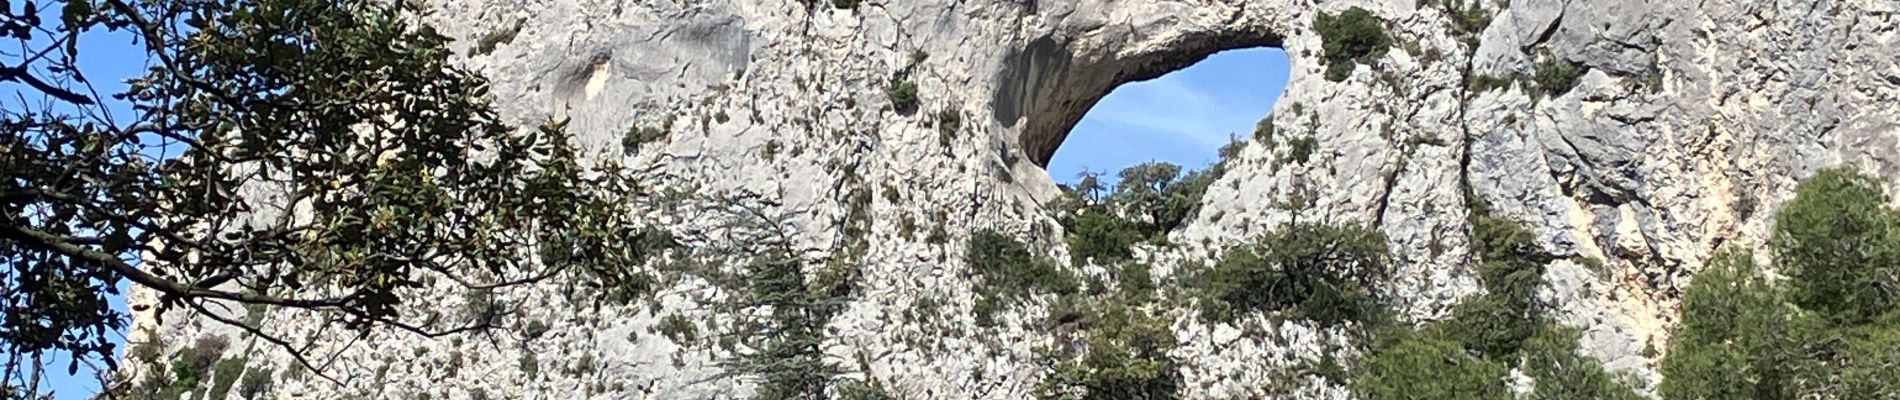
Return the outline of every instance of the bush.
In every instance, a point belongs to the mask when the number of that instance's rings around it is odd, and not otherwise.
[[[1384,56],[1391,46],[1391,39],[1384,31],[1382,22],[1372,16],[1369,11],[1359,7],[1353,7],[1335,16],[1321,12],[1315,17],[1314,26],[1321,36],[1323,50],[1322,59],[1328,66],[1325,76],[1327,80],[1337,82],[1348,78],[1355,62],[1366,63]]]
[[[1900,295],[1900,228],[1895,212],[1886,207],[1881,183],[1847,166],[1823,170],[1798,184],[1795,197],[1780,210],[1770,243],[1782,271],[1790,278],[1792,300],[1802,308],[1822,314],[1837,323],[1856,324],[1871,321],[1880,315],[1893,313],[1897,306],[1896,297]]]
[[[1207,273],[1204,289],[1209,298],[1202,303],[1204,317],[1220,321],[1230,321],[1242,313],[1269,311],[1286,312],[1289,317],[1311,319],[1325,324],[1364,320],[1382,308],[1376,296],[1374,286],[1389,274],[1386,238],[1381,232],[1359,225],[1336,226],[1297,222],[1283,225],[1251,246],[1232,250]]]
[[[1666,378],[1658,390],[1664,399],[1744,398],[1776,399],[1797,397],[1793,383],[1797,366],[1802,361],[1792,356],[1792,351],[1808,340],[1808,326],[1786,310],[1784,295],[1761,275],[1748,252],[1729,250],[1712,257],[1705,269],[1696,275],[1682,297],[1682,321],[1672,349],[1660,363],[1659,370]]]
[[[1537,335],[1524,343],[1522,370],[1536,383],[1527,400],[1559,400],[1582,399],[1609,400],[1642,400],[1647,398],[1635,392],[1632,385],[1607,372],[1596,360],[1577,354],[1578,333],[1575,329],[1558,327],[1553,324],[1546,324]]]
[[[225,399],[238,380],[239,376],[245,372],[248,360],[244,358],[228,358],[217,362],[212,375],[213,381],[206,398],[211,399]]]
[[[222,354],[228,347],[228,342],[221,336],[207,336],[198,338],[193,346],[181,350],[173,361],[171,369],[175,379],[174,386],[186,388],[195,387],[220,358]]]
[[[1496,359],[1514,359],[1524,342],[1537,333],[1545,322],[1532,312],[1501,296],[1485,295],[1467,299],[1455,306],[1450,318],[1437,322],[1430,326],[1435,335],[1459,342],[1467,349],[1481,356]]]
[[[1009,303],[1035,293],[1072,294],[1078,290],[1077,278],[1057,268],[1055,264],[1031,253],[1026,245],[1015,239],[992,230],[985,230],[974,233],[966,244],[966,263],[977,278],[976,287],[979,296],[974,313],[980,322],[993,320],[990,314]]]
[[[887,96],[890,103],[895,111],[906,114],[913,112],[917,109],[919,101],[917,85],[913,82],[906,79],[901,79],[897,80],[893,80],[890,86],[887,90]]]
[[[1763,276],[1746,251],[1726,251],[1715,256],[1684,292],[1682,325],[1674,347],[1660,364],[1664,379],[1659,389],[1664,399],[1745,398],[1763,399],[1804,398],[1882,399],[1899,392],[1900,372],[1892,366],[1900,364],[1900,316],[1894,309],[1900,258],[1900,237],[1896,237],[1896,211],[1886,208],[1881,183],[1850,168],[1830,168],[1798,184],[1795,198],[1782,207],[1769,243],[1781,273],[1789,278],[1785,289]]]
[[[251,368],[246,370],[237,385],[238,392],[241,397],[248,400],[255,400],[272,387],[272,378],[269,370],[255,368]]]
[[[1376,353],[1364,361],[1359,376],[1351,384],[1352,391],[1360,400],[1413,399],[1489,399],[1510,400],[1514,397],[1506,385],[1507,367],[1500,363],[1472,357],[1453,341],[1427,338],[1405,339],[1392,347]]]
[[[1316,139],[1310,136],[1303,136],[1297,138],[1291,139],[1288,143],[1289,148],[1286,156],[1279,159],[1282,164],[1290,161],[1305,164],[1310,161],[1311,156],[1317,147]]]
[[[1090,258],[1102,263],[1125,259],[1131,256],[1130,246],[1140,240],[1140,234],[1126,221],[1113,215],[1101,207],[1085,207],[1066,220],[1069,236],[1067,240],[1073,265],[1084,265]]]
[[[643,145],[657,141],[666,137],[668,133],[666,128],[660,127],[644,127],[636,125],[629,128],[623,135],[621,143],[624,153],[630,155],[637,153]]]
[[[1165,239],[1166,234],[1186,223],[1193,216],[1206,189],[1216,176],[1211,170],[1195,171],[1183,175],[1181,166],[1165,162],[1147,162],[1125,168],[1118,172],[1119,180],[1107,202],[1111,210],[1121,210],[1132,215],[1137,220],[1126,224],[1134,229],[1138,237],[1159,242]]]
[[[1541,94],[1553,97],[1561,96],[1569,91],[1577,85],[1582,75],[1586,70],[1582,65],[1557,58],[1551,57],[1534,64],[1532,78]]]
[[[950,108],[939,111],[938,115],[938,122],[939,144],[948,149],[954,142],[955,136],[962,126],[962,117],[961,110],[957,108]]]
[[[1140,299],[1135,296],[1112,296],[1099,309],[1091,312],[1086,350],[1079,359],[1059,361],[1036,390],[1038,398],[1047,399],[1175,399],[1182,383],[1176,362],[1166,354],[1174,348],[1175,338],[1166,321],[1140,309]]]
[[[511,43],[523,27],[525,20],[517,20],[508,27],[498,28],[490,31],[478,38],[470,51],[472,55],[486,55],[492,53],[499,45]]]
[[[698,330],[696,325],[686,318],[678,314],[670,314],[660,320],[656,327],[657,331],[665,337],[674,342],[683,346],[690,346],[697,338],[698,334]]]

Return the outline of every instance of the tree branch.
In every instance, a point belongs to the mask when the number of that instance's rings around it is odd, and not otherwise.
[[[61,236],[22,227],[0,224],[0,238],[15,240],[33,247],[52,251],[72,257],[97,263],[113,270],[135,283],[172,295],[189,298],[203,298],[311,309],[341,308],[348,302],[344,299],[294,299],[248,293],[241,293],[207,289],[168,280],[138,268],[120,259],[115,255],[86,248],[60,240]]]

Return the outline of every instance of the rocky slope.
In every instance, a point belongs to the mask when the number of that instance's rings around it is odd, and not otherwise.
[[[1546,293],[1563,323],[1584,329],[1583,351],[1654,386],[1656,350],[1666,348],[1678,292],[1715,248],[1762,243],[1772,212],[1801,178],[1824,166],[1846,163],[1888,177],[1900,163],[1900,4],[1883,0],[1689,2],[1652,0],[1521,0],[1480,6],[1492,20],[1481,29],[1463,28],[1449,6],[1416,0],[1043,0],[867,1],[847,9],[790,1],[492,0],[441,3],[434,21],[445,33],[492,52],[473,51],[464,62],[490,76],[501,110],[525,124],[563,116],[598,155],[638,166],[658,194],[650,220],[679,232],[695,253],[645,267],[661,271],[748,254],[761,237],[778,235],[813,265],[855,265],[860,289],[823,328],[825,363],[849,376],[880,381],[905,398],[1027,398],[1043,372],[1035,350],[1056,340],[1040,304],[1006,310],[994,330],[974,325],[973,288],[962,260],[964,238],[979,228],[1012,233],[1054,256],[1066,255],[1061,231],[1045,208],[1059,193],[1041,166],[1076,120],[1114,85],[1161,75],[1225,48],[1284,47],[1292,64],[1290,84],[1264,129],[1206,194],[1200,214],[1164,246],[1139,249],[1162,277],[1203,267],[1223,250],[1293,218],[1367,222],[1387,233],[1400,271],[1387,288],[1411,320],[1436,318],[1479,287],[1467,267],[1466,191],[1533,230],[1544,250],[1563,257],[1548,267]],[[660,273],[662,283],[648,302],[605,306],[575,301],[557,284],[494,294],[535,331],[431,339],[384,331],[365,338],[299,324],[294,312],[254,316],[287,336],[312,338],[315,354],[333,355],[336,382],[310,377],[280,379],[272,392],[287,398],[571,399],[748,397],[758,382],[726,361],[747,349],[717,339],[735,317],[713,305],[736,294],[699,274]],[[1280,383],[1276,371],[1346,343],[1339,331],[1261,318],[1212,325],[1185,308],[1170,311],[1188,398],[1248,397],[1278,386],[1300,398],[1348,398],[1343,383],[1312,377]],[[1394,49],[1338,82],[1325,80],[1314,16],[1360,6],[1385,22]],[[144,318],[132,340],[155,338],[175,350],[204,335],[243,336],[203,317]],[[1582,66],[1575,88],[1548,91],[1532,77],[1552,62]],[[254,364],[285,370],[289,359],[269,344],[236,341]],[[635,127],[664,130],[664,138],[628,155],[620,150],[624,133]],[[897,81],[915,82],[918,106],[893,105],[886,91]],[[663,321],[683,319],[701,333],[689,341],[657,333]],[[1318,143],[1308,160],[1285,163],[1291,137]],[[434,309],[451,314],[477,299],[442,295]]]

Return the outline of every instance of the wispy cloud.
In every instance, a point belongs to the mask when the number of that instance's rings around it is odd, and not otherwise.
[[[1284,86],[1286,70],[1284,55],[1266,50],[1257,50],[1250,53],[1217,54],[1200,63],[1153,80],[1125,84],[1100,100],[1075,127],[1048,167],[1052,177],[1058,181],[1073,182],[1072,174],[1083,169],[1111,173],[1132,164],[1153,160],[1166,161],[1189,167],[1199,167],[1214,159],[1218,148],[1228,142],[1230,134],[1248,134]]]
[[[1148,139],[1178,140],[1182,138],[1190,139],[1201,145],[1217,146],[1226,142],[1231,131],[1231,122],[1239,111],[1219,101],[1204,89],[1190,85],[1183,79],[1171,75],[1153,80],[1127,84],[1117,89],[1094,107],[1085,118],[1112,130],[1126,130],[1125,134],[1142,134],[1167,136]]]

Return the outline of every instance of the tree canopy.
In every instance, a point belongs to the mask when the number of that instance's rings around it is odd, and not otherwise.
[[[14,356],[6,369],[8,390],[34,396],[41,354],[69,353],[74,362],[114,364],[111,334],[128,323],[108,302],[122,280],[160,292],[156,315],[175,309],[202,310],[209,302],[224,301],[311,310],[351,329],[393,328],[429,336],[481,329],[493,319],[448,323],[403,313],[406,298],[425,286],[484,290],[571,274],[608,292],[638,289],[640,277],[629,271],[662,236],[629,221],[636,184],[609,161],[587,167],[560,122],[525,129],[504,124],[493,109],[483,78],[450,62],[449,38],[416,21],[427,12],[420,2],[329,0],[252,0],[196,1],[79,0],[18,3],[0,0],[0,35],[18,45],[0,54],[0,86],[16,89],[0,112],[0,276],[0,346]],[[130,31],[151,65],[121,93],[101,93],[83,73],[80,37]],[[260,335],[257,327],[205,313]],[[294,354],[293,345],[280,338],[266,338]],[[112,111],[114,101],[130,105],[130,113]]]

